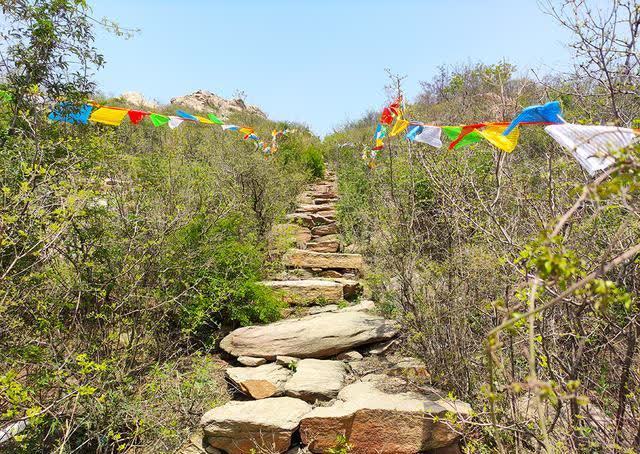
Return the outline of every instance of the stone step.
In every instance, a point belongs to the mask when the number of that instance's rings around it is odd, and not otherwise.
[[[241,356],[260,357],[272,360],[279,356],[290,356],[298,358],[327,358],[363,345],[379,342],[393,338],[399,331],[396,323],[379,316],[360,311],[341,311],[324,313],[295,319],[287,319],[266,325],[238,328],[225,337],[220,344],[221,349],[235,357]]]
[[[234,401],[208,411],[201,419],[200,424],[204,429],[204,434],[209,445],[214,448],[220,449],[229,454],[246,454],[252,452],[260,453],[273,452],[284,452],[291,446],[291,437],[298,427],[302,417],[311,411],[312,406],[303,400],[289,397],[274,397],[260,400],[240,402]]]
[[[321,302],[328,303],[334,303],[343,299],[343,284],[331,280],[309,279],[303,280],[264,281],[259,284],[281,292],[283,300],[291,305],[308,305]]]
[[[318,240],[306,242],[306,250],[315,252],[328,253],[337,253],[340,248],[340,244],[339,240],[335,239],[331,240],[318,241],[319,239],[325,237],[319,237]]]
[[[309,213],[314,213],[324,211],[334,211],[336,206],[332,203],[327,203],[325,204],[302,204],[297,207],[296,212]]]
[[[284,301],[291,305],[308,305],[316,303],[335,303],[343,300],[350,300],[362,294],[363,288],[359,281],[342,278],[318,278],[316,279],[310,279],[271,281],[262,281],[260,284],[282,292]]]
[[[337,225],[334,221],[333,223],[324,225],[315,226],[311,228],[312,238],[334,234],[338,233]]]
[[[297,249],[291,249],[283,256],[283,262],[287,267],[298,268],[333,269],[341,269],[362,270],[363,266],[363,260],[362,255],[358,254],[328,253],[323,253]]]

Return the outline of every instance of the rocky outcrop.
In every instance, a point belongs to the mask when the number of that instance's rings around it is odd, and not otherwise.
[[[471,410],[465,402],[442,399],[435,395],[427,395],[409,391],[397,392],[385,390],[384,387],[389,385],[385,376],[374,376],[368,381],[358,382],[347,386],[339,393],[337,402],[328,407],[318,407],[303,417],[300,428],[303,443],[314,453],[321,453],[335,445],[336,438],[340,435],[345,435],[355,454],[410,454],[449,446],[456,442],[459,437],[456,416],[467,416]]]
[[[129,105],[146,109],[156,109],[160,106],[156,101],[145,98],[141,93],[137,92],[129,91],[130,92],[125,92],[120,95],[119,98]]]
[[[285,393],[289,396],[299,398],[308,402],[312,403],[317,400],[326,401],[335,398],[340,390],[344,387],[347,374],[347,370],[343,362],[338,361],[311,359],[303,359],[297,362],[295,372],[289,381],[285,384]]]
[[[218,116],[227,117],[231,114],[237,112],[243,112],[267,118],[266,114],[256,106],[248,105],[241,99],[234,99],[228,100],[206,90],[197,90],[196,92],[186,95],[173,98],[170,100],[171,104],[185,107],[193,111],[200,112],[212,112]]]
[[[359,346],[392,338],[397,334],[397,327],[395,323],[381,317],[358,311],[356,312],[332,312],[313,315],[297,319],[289,319],[263,326],[251,326],[237,329],[224,338],[220,345],[222,349],[234,356],[248,356],[272,359],[279,355],[291,356],[299,358],[325,358]]]
[[[312,407],[302,400],[289,397],[276,397],[261,400],[242,402],[230,402],[220,407],[212,409],[201,418],[201,423],[207,443],[214,448],[222,449],[229,454],[247,454],[251,452],[284,452],[288,450],[291,444],[291,436],[298,426],[302,417],[311,411]]]

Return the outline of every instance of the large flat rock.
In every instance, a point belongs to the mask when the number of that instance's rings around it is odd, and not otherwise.
[[[248,454],[252,452],[284,452],[290,447],[292,434],[297,428],[302,417],[311,411],[311,406],[302,400],[289,397],[276,397],[262,400],[241,402],[235,401],[209,411],[201,419],[201,424],[204,428],[204,433],[208,443],[215,448],[221,449],[230,454]]]
[[[309,449],[314,453],[321,453],[334,446],[337,436],[346,434],[349,444],[354,448],[351,452],[359,454],[410,454],[449,446],[456,442],[459,436],[442,418],[448,414],[467,415],[472,411],[467,403],[459,401],[443,399],[436,396],[407,391],[395,391],[385,390],[385,384],[390,378],[382,376],[370,381],[357,382],[344,388],[338,395],[338,400],[332,406],[316,408],[302,419],[300,429],[303,443],[309,445]]]
[[[254,367],[233,367],[226,370],[227,378],[242,392],[256,399],[261,399],[284,394],[285,383],[291,378],[292,372],[282,366],[272,363]]]
[[[333,269],[348,269],[361,270],[363,267],[363,260],[360,254],[323,253],[296,249],[291,249],[283,256],[283,262],[287,267],[308,268]]]
[[[340,390],[344,387],[347,374],[347,369],[342,361],[323,360],[315,359],[302,359],[296,363],[296,368],[295,372],[289,381],[285,384],[285,394],[289,396],[299,398],[311,403],[315,402],[316,400],[327,401],[335,398]]]
[[[221,341],[220,348],[234,356],[248,356],[272,359],[279,355],[290,356],[298,358],[325,358],[363,345],[393,338],[398,332],[396,323],[365,312],[328,312],[295,319],[289,319],[267,325],[245,327],[234,330]]]
[[[281,292],[284,301],[293,305],[307,305],[319,302],[335,302],[340,301],[343,297],[343,290],[344,284],[334,281],[315,279],[306,279],[304,280],[263,281],[259,284]]]

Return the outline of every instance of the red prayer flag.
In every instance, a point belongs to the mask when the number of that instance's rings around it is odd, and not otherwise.
[[[392,112],[389,108],[384,108],[381,115],[380,119],[380,123],[387,125],[389,125],[393,122],[394,116]]]
[[[129,110],[128,113],[131,123],[136,124],[140,123],[143,120],[145,116],[149,114],[148,112],[136,110]]]

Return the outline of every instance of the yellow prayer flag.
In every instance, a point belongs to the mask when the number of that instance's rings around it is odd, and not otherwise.
[[[254,129],[247,127],[240,127],[239,130],[241,133],[246,134],[252,134],[254,131]]]
[[[376,139],[375,144],[376,148],[384,146],[384,143],[382,139]]]
[[[206,118],[200,116],[194,115],[195,119],[196,117],[200,123],[207,124],[217,124],[212,121]]]
[[[503,125],[488,125],[486,128],[476,131],[493,145],[499,149],[509,153],[513,151],[518,143],[519,135],[519,128],[517,127],[512,130],[512,132],[505,136],[503,134],[507,127]]]
[[[114,126],[118,126],[122,121],[129,111],[126,109],[115,109],[107,107],[101,107],[92,112],[89,118],[90,121],[101,123]]]
[[[391,136],[395,136],[403,131],[408,127],[409,123],[409,121],[402,119],[404,118],[398,117],[390,133],[388,134]]]

